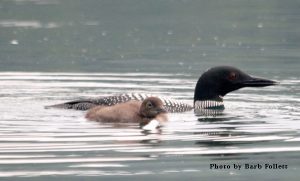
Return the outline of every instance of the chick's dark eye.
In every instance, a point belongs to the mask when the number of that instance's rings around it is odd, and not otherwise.
[[[152,108],[153,106],[151,102],[149,102],[146,104],[147,108]]]
[[[237,78],[237,74],[233,72],[231,72],[228,77],[229,80],[236,80]]]

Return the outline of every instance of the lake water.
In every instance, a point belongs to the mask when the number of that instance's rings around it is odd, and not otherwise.
[[[281,1],[244,1],[230,0],[194,1],[190,0],[142,1],[135,0],[103,1],[89,0],[85,1],[67,0],[13,0],[15,1],[0,1],[0,180],[164,180],[267,180],[299,180],[300,157],[300,71],[300,22],[300,2],[295,0]],[[232,65],[254,75],[279,81],[280,85],[262,88],[245,88],[225,96],[225,109],[223,114],[214,117],[197,116],[192,112],[169,114],[170,121],[157,133],[145,133],[135,124],[118,126],[87,121],[84,117],[85,112],[72,110],[44,109],[44,106],[81,98],[102,96],[122,93],[141,92],[170,97],[192,104],[195,84],[200,76],[207,68],[219,65]],[[211,164],[225,165],[225,169],[210,168]],[[257,169],[246,169],[245,164],[257,165]],[[234,165],[242,165],[241,169],[236,169]],[[272,168],[265,168],[265,164],[270,164]],[[276,164],[282,169],[274,169]]]

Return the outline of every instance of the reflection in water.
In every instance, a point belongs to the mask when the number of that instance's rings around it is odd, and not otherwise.
[[[194,112],[196,116],[199,116],[212,117],[222,116],[224,111],[224,109],[195,109]]]
[[[212,117],[204,117],[198,118],[198,121],[201,122],[221,122],[230,121],[233,119],[229,117],[218,117],[215,115]]]

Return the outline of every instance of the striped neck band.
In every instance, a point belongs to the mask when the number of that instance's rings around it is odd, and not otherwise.
[[[203,100],[199,101],[199,100],[195,102],[194,107],[196,109],[224,109],[224,106],[223,101],[209,100]]]

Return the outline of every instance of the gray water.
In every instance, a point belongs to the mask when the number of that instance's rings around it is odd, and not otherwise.
[[[184,0],[146,1],[134,0],[102,1],[90,0],[85,1],[67,0],[5,0],[0,3],[0,180],[254,180],[299,180],[300,157],[300,95],[299,64],[300,52],[300,2],[296,0],[252,1],[222,0],[200,1]],[[159,132],[145,133],[136,124],[120,125],[101,124],[86,120],[82,111],[51,109],[44,109],[44,106],[81,98],[102,96],[128,92],[141,92],[174,98],[192,104],[195,83],[200,75],[208,68],[216,65],[233,65],[251,74],[279,81],[277,86],[261,88],[247,88],[231,93],[225,97],[225,109],[223,114],[213,117],[197,116],[192,112],[169,114],[169,121]],[[287,165],[285,169],[266,169],[265,164]],[[210,164],[229,165],[229,169],[210,169]],[[245,164],[262,164],[262,169],[246,169]],[[234,168],[234,164],[243,165],[240,170]]]

